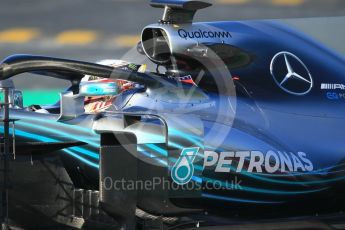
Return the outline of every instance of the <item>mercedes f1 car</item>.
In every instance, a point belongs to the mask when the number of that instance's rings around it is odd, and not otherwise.
[[[43,56],[15,55],[4,59],[0,66],[1,90],[7,93],[2,106],[9,114],[2,114],[4,139],[1,149],[3,157],[2,217],[11,225],[26,228],[71,226],[77,228],[167,229],[206,228],[253,223],[258,224],[278,220],[287,229],[301,226],[310,229],[328,227],[323,222],[344,220],[345,194],[345,144],[342,140],[345,128],[345,58],[305,35],[286,26],[272,21],[213,22],[193,23],[194,13],[211,5],[197,1],[152,0],[151,6],[165,9],[163,17],[158,23],[144,27],[137,49],[137,56],[145,55],[157,70],[147,70],[144,64],[110,60],[97,64]],[[13,76],[29,77],[28,72],[71,81],[71,87],[61,94],[61,100],[53,105],[23,107],[21,92],[16,89],[11,81]],[[9,162],[5,152],[11,152]]]

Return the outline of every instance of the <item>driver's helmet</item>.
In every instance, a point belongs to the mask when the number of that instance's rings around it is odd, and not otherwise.
[[[100,112],[105,110],[112,106],[113,102],[117,95],[111,95],[107,96],[86,97],[84,102],[85,108],[85,112],[90,113]],[[119,88],[119,94],[125,91],[132,89],[136,86],[136,83],[130,81],[118,79],[118,80],[103,78],[97,76],[85,75],[85,77],[80,81],[85,82],[93,81],[91,82],[103,82],[101,83],[110,82],[116,82]],[[121,60],[103,60],[97,63],[102,65],[106,65],[125,70],[138,72],[142,72],[142,73],[146,71],[146,65],[140,65],[131,63]]]

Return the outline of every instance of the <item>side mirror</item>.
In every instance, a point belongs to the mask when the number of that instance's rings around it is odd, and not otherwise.
[[[85,113],[84,106],[84,97],[79,95],[74,95],[73,92],[65,92],[60,94],[60,115],[58,119],[59,122],[64,122],[75,119],[76,118],[80,116]]]
[[[19,109],[20,109],[24,108],[23,103],[23,96],[21,91],[19,90],[9,88],[9,98],[10,108]],[[4,103],[5,99],[4,98],[4,89],[2,88],[0,88],[0,103]]]
[[[18,108],[19,109],[24,108],[23,103],[23,98],[22,91],[18,90],[13,90],[13,94],[11,94],[11,97],[13,98],[10,99],[12,103],[12,107],[14,108]]]
[[[88,97],[93,96],[108,96],[115,95],[119,94],[119,86],[114,82],[95,82],[89,81],[91,82],[81,82],[80,84],[79,91],[79,95],[82,96]]]

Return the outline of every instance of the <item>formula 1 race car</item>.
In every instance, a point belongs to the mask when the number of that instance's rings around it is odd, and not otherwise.
[[[163,18],[157,23],[144,28],[140,42],[137,47],[137,55],[144,55],[157,66],[156,72],[148,70],[145,64],[111,60],[97,64],[42,56],[16,55],[6,58],[0,66],[0,88],[5,94],[2,105],[3,115],[2,171],[4,182],[2,188],[2,223],[21,228],[61,228],[65,226],[77,228],[152,229],[184,229],[198,227],[208,229],[249,228],[310,229],[327,228],[332,224],[343,223],[345,218],[342,214],[345,206],[345,144],[342,140],[345,128],[345,58],[303,34],[277,22],[269,21],[217,22],[193,23],[195,12],[211,5],[198,1],[151,0],[152,7],[164,8]],[[11,80],[13,76],[31,77],[28,73],[63,79],[71,82],[71,87],[61,94],[61,99],[57,104],[24,107],[21,92],[15,88]]]

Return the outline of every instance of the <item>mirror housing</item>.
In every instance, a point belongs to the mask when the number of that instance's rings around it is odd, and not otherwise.
[[[4,89],[7,88],[9,92],[9,98],[10,108],[19,109],[20,109],[24,108],[23,103],[23,96],[21,91],[16,89],[15,88],[13,81],[10,79],[6,79],[8,80],[4,80],[0,81],[0,102],[3,103],[4,103]]]
[[[23,101],[23,96],[22,91],[18,90],[13,90],[13,91],[10,95],[10,101],[12,105],[12,108],[20,109],[24,108]]]
[[[60,115],[58,119],[59,122],[62,122],[72,120],[84,114],[85,113],[84,106],[84,97],[79,95],[74,95],[73,92],[65,92],[60,94]]]
[[[79,88],[79,94],[73,94],[73,92],[67,92],[61,93],[60,106],[60,115],[58,119],[59,122],[67,122],[76,118],[84,114],[85,114],[85,107],[84,103],[85,97],[92,97],[107,96],[118,95],[120,91],[117,83],[113,81],[104,80],[106,81],[95,81],[81,82]]]

